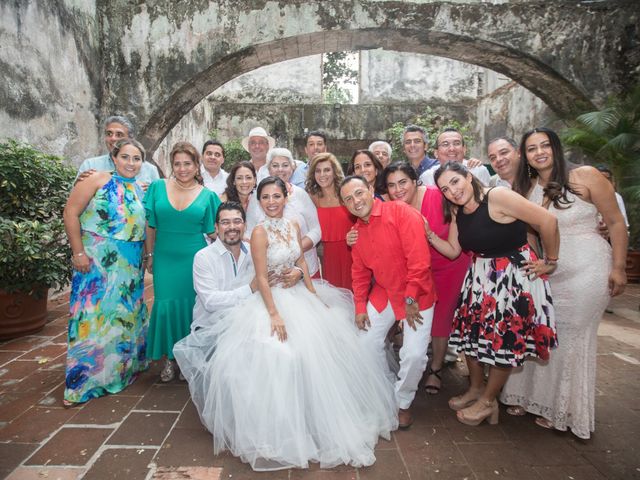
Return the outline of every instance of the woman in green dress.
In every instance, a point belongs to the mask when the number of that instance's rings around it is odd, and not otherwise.
[[[176,368],[173,352],[173,347],[176,342],[189,334],[195,298],[192,276],[193,259],[196,252],[206,246],[204,234],[212,236],[215,230],[215,214],[220,201],[216,194],[203,187],[200,172],[199,153],[192,144],[185,142],[177,142],[170,153],[172,177],[155,181],[149,186],[144,200],[147,218],[147,270],[153,274],[154,302],[149,326],[148,345],[148,355],[152,360],[166,359],[160,378],[165,383],[175,378]]]
[[[134,381],[140,371],[145,370],[148,364],[146,354],[147,309],[143,299],[144,283],[143,252],[145,232],[145,212],[142,202],[143,190],[135,181],[144,161],[145,151],[136,140],[120,140],[112,151],[116,172],[96,172],[76,184],[71,193],[64,211],[65,228],[73,254],[72,259],[74,270],[71,289],[64,399],[64,406],[72,406],[106,394],[119,392]]]

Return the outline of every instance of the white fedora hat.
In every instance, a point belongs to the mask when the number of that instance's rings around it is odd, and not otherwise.
[[[261,127],[255,127],[250,130],[248,135],[242,139],[241,143],[243,147],[246,151],[249,151],[249,141],[250,137],[262,137],[267,139],[268,143],[270,149],[274,148],[276,142],[274,138],[268,135],[265,129]]]

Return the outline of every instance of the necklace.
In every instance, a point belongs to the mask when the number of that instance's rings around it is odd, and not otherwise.
[[[174,182],[177,187],[183,190],[192,190],[194,189],[199,185],[197,181],[194,180],[194,185],[189,187],[185,187],[180,184],[175,177],[172,177],[172,178]]]

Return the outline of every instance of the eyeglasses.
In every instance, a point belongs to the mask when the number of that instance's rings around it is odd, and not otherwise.
[[[265,140],[257,140],[255,141],[249,141],[248,144],[250,146],[258,146],[267,145],[269,141]]]
[[[218,224],[224,227],[227,227],[232,225],[235,226],[240,226],[244,224],[244,220],[240,218],[236,218],[232,220],[225,219],[219,221]]]
[[[438,148],[448,148],[451,146],[456,147],[460,147],[463,145],[461,141],[457,140],[452,142],[445,141],[438,144]]]

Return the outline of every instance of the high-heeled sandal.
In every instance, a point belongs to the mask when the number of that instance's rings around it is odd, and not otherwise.
[[[506,410],[507,414],[511,415],[512,416],[523,416],[527,413],[524,407],[520,406],[509,406]]]
[[[448,404],[451,409],[455,411],[459,411],[472,405],[480,398],[482,391],[473,391],[470,389],[463,394],[449,399]]]
[[[426,384],[424,388],[427,394],[431,395],[435,395],[439,393],[441,386],[436,385],[432,385]],[[443,369],[442,367],[438,369],[433,370],[430,366],[427,373],[427,377],[432,375],[436,377],[441,384],[442,381],[441,373]],[[428,382],[428,377],[427,380]]]
[[[554,429],[554,427],[553,423],[549,420],[543,417],[536,417],[535,422],[535,424],[543,428],[548,429]]]
[[[486,419],[490,425],[494,425],[498,424],[499,418],[499,408],[496,400],[488,401],[490,402],[478,400],[473,406],[464,409],[457,412],[457,418],[461,423],[472,426],[476,426]],[[477,409],[476,405],[480,405],[481,408]]]

